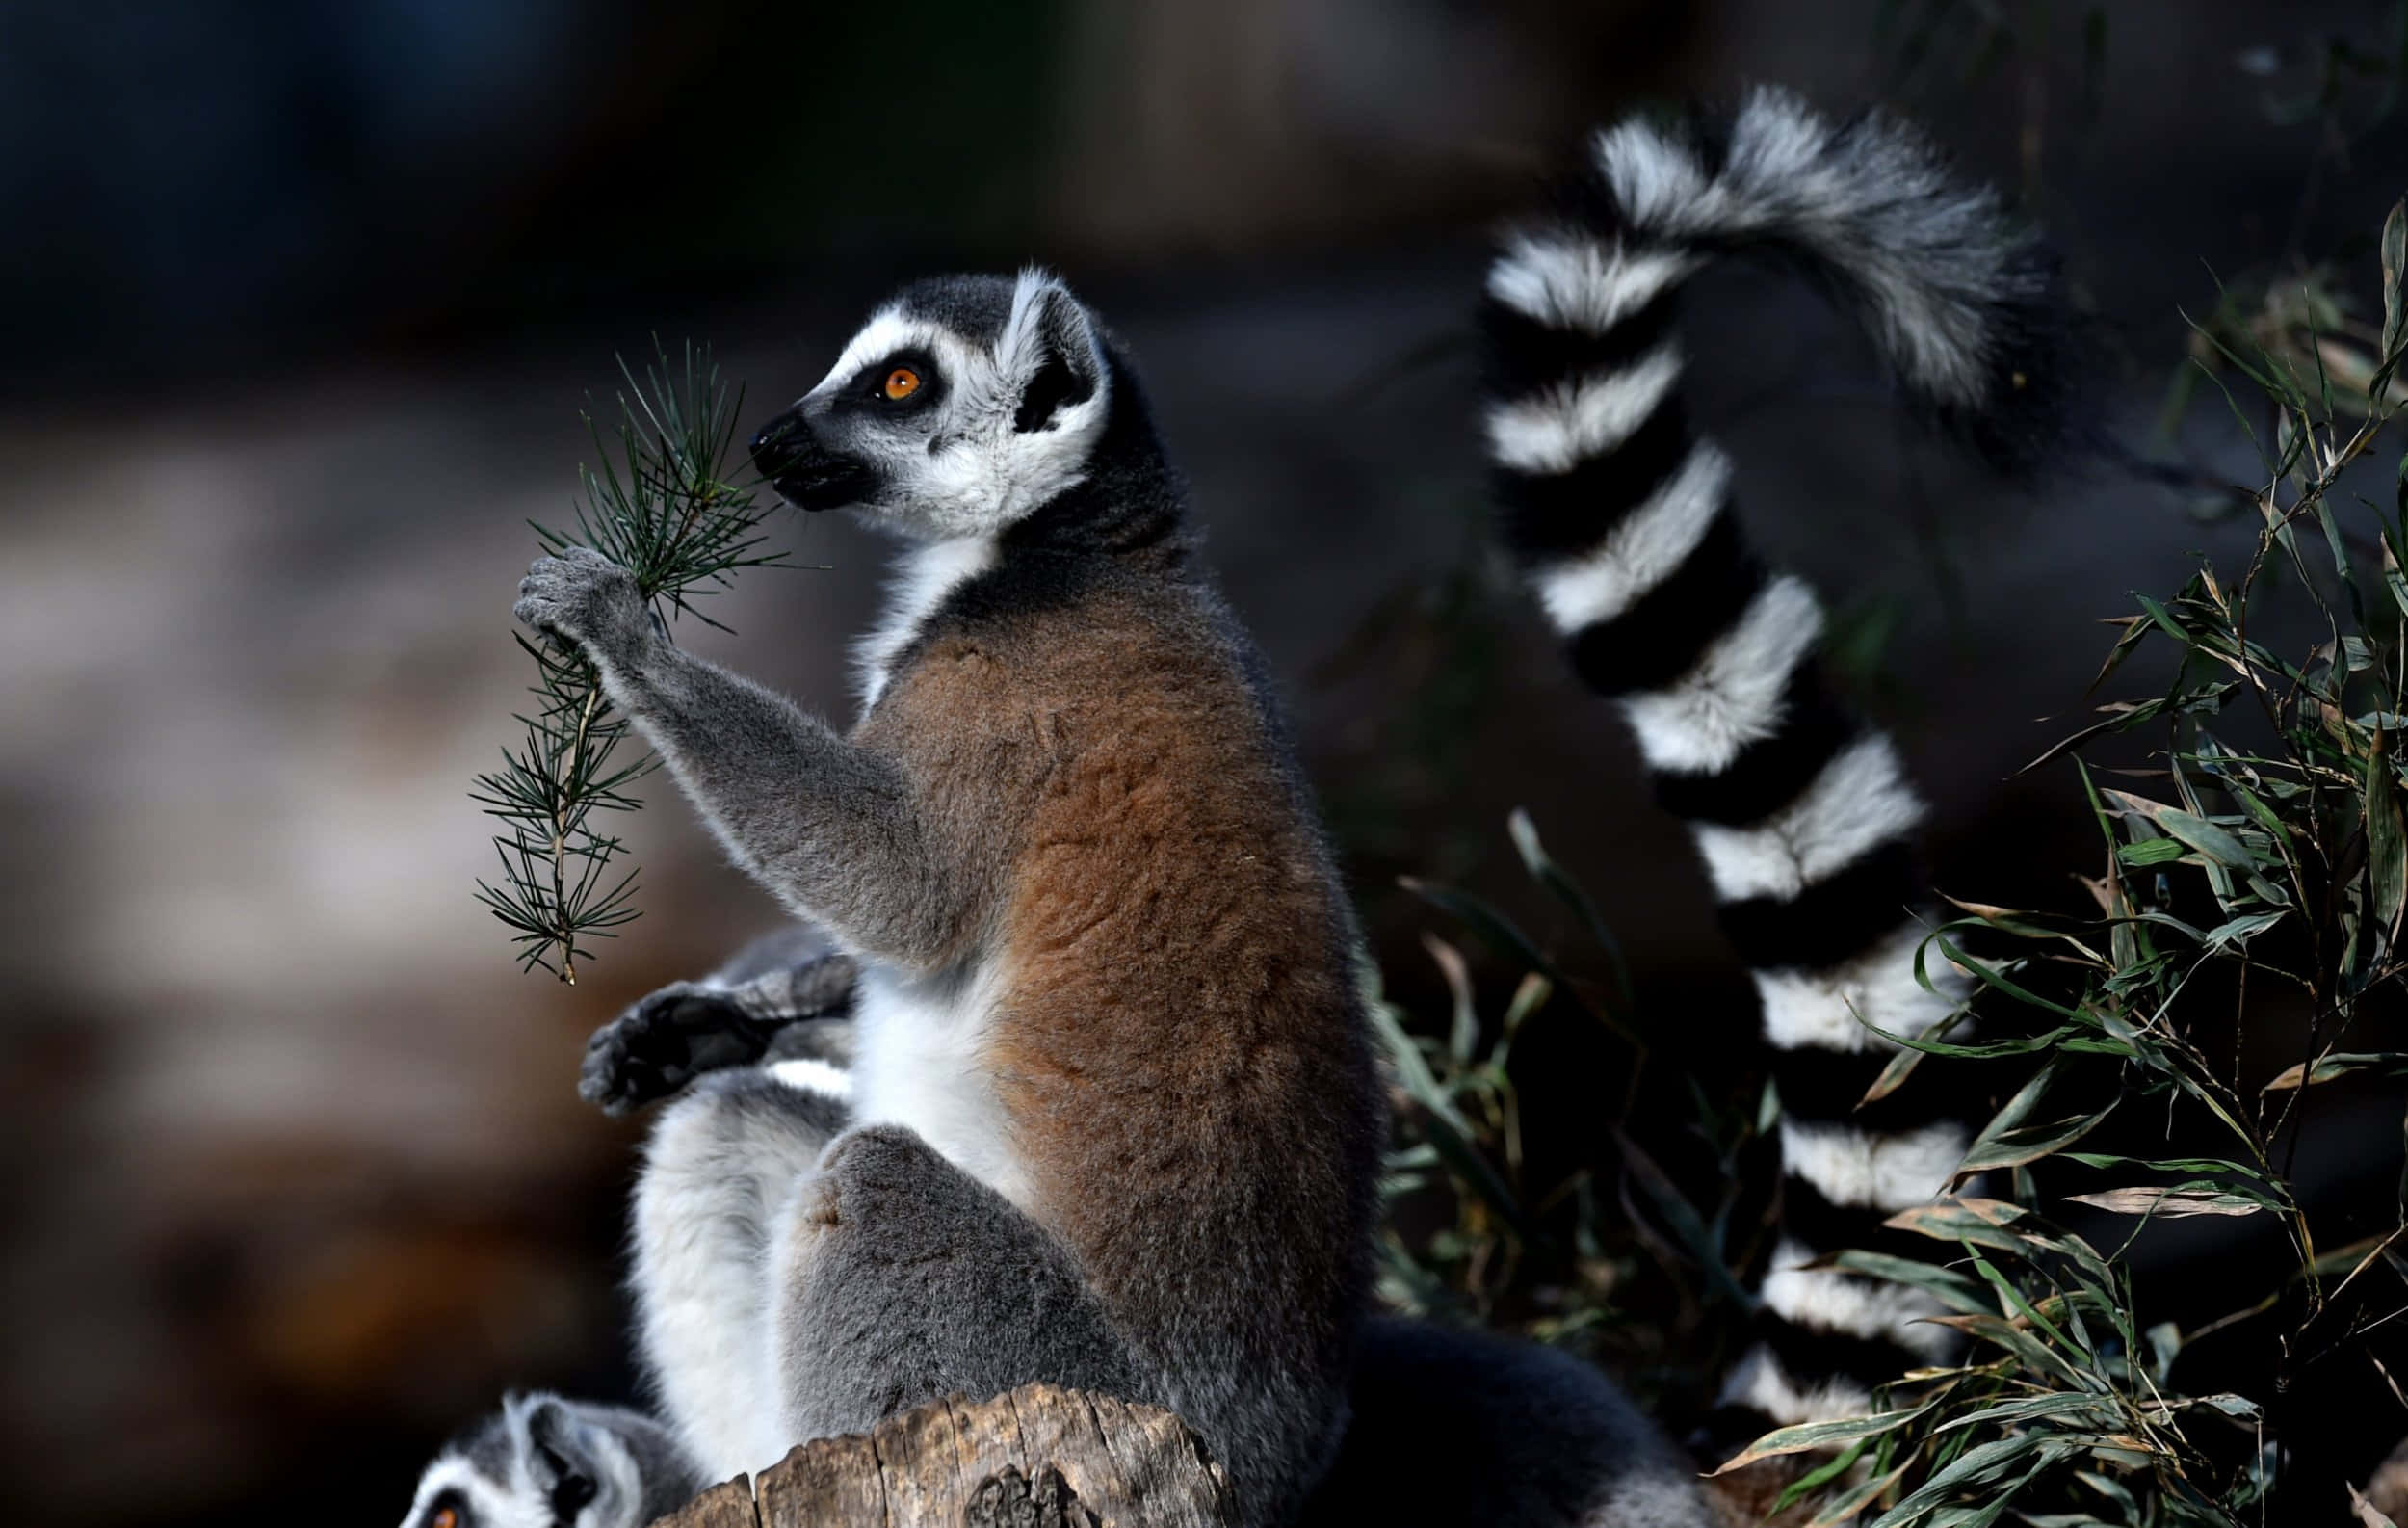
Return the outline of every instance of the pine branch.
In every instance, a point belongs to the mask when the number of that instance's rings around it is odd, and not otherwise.
[[[624,843],[595,826],[595,811],[633,811],[641,804],[629,789],[658,764],[651,754],[624,762],[618,751],[632,729],[603,695],[597,671],[581,652],[517,637],[537,667],[531,711],[514,717],[524,731],[518,750],[504,747],[501,768],[477,777],[470,797],[504,827],[493,840],[502,870],[493,882],[478,881],[477,896],[510,931],[523,969],[543,968],[573,985],[579,961],[594,959],[593,940],[610,937],[638,915],[636,870],[617,868]],[[656,341],[655,359],[640,380],[622,358],[618,419],[610,436],[589,412],[598,466],[582,466],[574,534],[533,526],[547,552],[587,544],[631,572],[658,619],[687,615],[725,631],[694,602],[727,589],[738,568],[787,566],[783,553],[764,552],[756,481],[736,482],[727,471],[743,397],[725,384],[707,352],[689,345],[677,371]]]

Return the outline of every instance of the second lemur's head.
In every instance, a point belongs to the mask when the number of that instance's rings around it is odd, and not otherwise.
[[[851,340],[827,377],[753,438],[753,462],[783,497],[805,510],[850,509],[871,523],[918,540],[998,535],[1063,503],[1101,475],[1131,477],[1132,456],[1160,460],[1135,388],[1097,322],[1058,278],[1032,269],[1016,277],[953,277],[914,282],[879,308]]]
[[[640,1528],[690,1499],[702,1485],[662,1424],[632,1410],[537,1393],[506,1396],[503,1407],[448,1442],[424,1471],[403,1528]]]

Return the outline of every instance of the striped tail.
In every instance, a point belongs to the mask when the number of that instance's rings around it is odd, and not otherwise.
[[[1490,385],[1486,422],[1505,535],[1584,682],[1622,704],[1664,806],[1689,824],[1720,902],[1723,926],[1756,979],[1782,1107],[1783,1236],[1762,1289],[1761,1339],[1728,1381],[1725,1406],[1784,1423],[1851,1414],[1868,1405],[1870,1387],[1950,1350],[1947,1329],[1913,1323],[1933,1310],[1903,1287],[1799,1266],[1827,1250],[1881,1245],[1880,1221],[1939,1192],[1970,1144],[1958,1104],[1923,1079],[1858,1108],[1894,1050],[1866,1026],[1917,1034],[1954,1010],[1960,977],[1935,961],[1936,995],[1914,977],[1923,892],[1908,842],[1924,810],[1889,738],[1838,706],[1815,672],[1821,609],[1806,584],[1762,566],[1729,509],[1731,462],[1685,415],[1672,308],[1683,281],[1720,254],[1766,250],[1800,259],[1856,308],[1911,402],[2004,471],[2031,467],[2059,433],[2062,313],[2054,269],[2039,245],[2014,229],[1993,195],[1950,183],[1933,152],[1902,126],[1874,116],[1834,127],[1788,94],[1759,90],[1721,138],[1631,121],[1603,132],[1555,217],[1513,234],[1487,277]]]

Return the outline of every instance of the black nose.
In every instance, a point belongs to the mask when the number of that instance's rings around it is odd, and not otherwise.
[[[808,436],[798,411],[791,410],[774,418],[751,439],[749,450],[755,468],[764,478],[773,480],[783,475],[797,463],[807,450]]]

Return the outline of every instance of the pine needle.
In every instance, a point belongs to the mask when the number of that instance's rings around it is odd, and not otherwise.
[[[594,813],[638,810],[631,787],[658,764],[654,756],[621,757],[632,727],[607,701],[596,669],[580,651],[519,635],[516,641],[537,666],[532,711],[515,717],[524,732],[518,749],[503,748],[501,767],[476,778],[470,797],[503,825],[493,840],[501,869],[494,881],[478,880],[476,895],[509,930],[523,970],[541,968],[573,985],[579,962],[594,959],[594,945],[636,918],[637,871],[618,865],[625,845],[598,826]],[[546,552],[589,545],[631,572],[658,619],[688,615],[725,631],[694,602],[725,590],[741,567],[790,566],[781,552],[764,552],[757,480],[735,481],[729,470],[743,393],[728,388],[707,352],[689,344],[676,370],[656,340],[654,360],[640,379],[622,358],[617,422],[609,435],[588,411],[599,465],[582,465],[574,534],[533,526]]]

